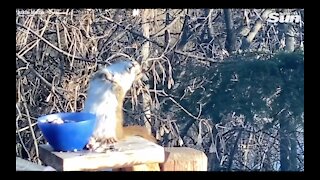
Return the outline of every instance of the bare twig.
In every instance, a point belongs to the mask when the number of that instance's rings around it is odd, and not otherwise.
[[[51,89],[53,89],[53,87],[51,83],[50,83],[42,76],[34,69],[32,67],[28,66],[28,70],[29,68],[40,80],[44,82],[44,84],[50,88]],[[57,92],[61,95],[63,95],[60,91],[71,92],[62,88],[57,87],[56,89],[58,90]],[[28,64],[27,65],[29,64],[24,58],[16,53],[16,57],[17,57],[24,62]]]
[[[133,58],[128,55],[124,53],[123,53],[118,52],[114,54],[105,60],[106,63],[110,64],[110,62],[109,61],[116,58],[120,57],[124,57],[130,60],[135,60]]]
[[[41,163],[39,157],[39,151],[38,146],[37,139],[35,135],[34,130],[32,126],[32,124],[29,112],[26,101],[23,95],[24,93],[24,91],[23,84],[19,84],[21,85],[21,97],[23,104],[24,107],[27,115],[27,119],[28,121],[29,127],[34,143],[36,153],[36,157],[37,161],[39,164]]]
[[[198,118],[192,114],[188,111],[176,101],[171,97],[169,97],[170,100],[180,108],[187,114],[191,117],[196,120],[199,120],[199,118]]]
[[[89,59],[85,59],[81,57],[75,56],[71,54],[60,49],[51,43],[41,36],[39,35],[31,29],[19,23],[16,23],[17,26],[27,30],[43,41],[56,50],[61,53],[62,53],[67,56],[72,57],[79,59],[82,59],[87,60]]]
[[[201,60],[208,61],[212,63],[216,63],[219,62],[219,61],[212,58],[203,57],[195,55],[185,52],[183,52],[179,50],[175,50],[174,52],[178,54],[179,54],[189,57]]]
[[[63,50],[62,50],[54,45],[44,38],[39,35],[31,29],[19,23],[16,23],[17,26],[20,27],[29,31],[37,37],[46,43],[51,47],[61,53],[69,57],[79,60],[87,62],[103,64],[107,64],[104,62],[96,62],[93,60],[89,60],[91,59],[84,58],[77,56],[76,56],[73,54],[71,54]]]
[[[163,48],[163,47],[164,46],[159,43],[146,37],[142,34],[133,30],[129,29],[126,26],[122,25],[119,23],[107,17],[103,16],[103,18],[110,22],[114,23],[120,27],[133,34],[137,36],[141,37],[150,42],[155,44],[160,47]]]
[[[19,127],[16,128],[19,130],[16,130],[16,132],[17,134],[26,130],[30,129],[30,126],[29,126],[22,128],[18,129]],[[32,127],[38,124],[37,123],[37,122],[31,124]]]
[[[18,112],[18,116],[16,118],[16,129],[17,129],[16,133],[17,133],[22,146],[27,154],[28,155],[28,159],[32,158],[31,157],[29,152],[25,145],[25,143],[24,143],[20,133],[22,131],[19,131],[19,128],[18,121],[21,116],[22,118],[21,113],[21,112],[17,104],[16,103],[16,108]]]

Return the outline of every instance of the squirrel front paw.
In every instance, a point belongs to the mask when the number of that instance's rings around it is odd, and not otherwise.
[[[89,141],[86,146],[87,149],[91,151],[98,152],[107,152],[105,151],[110,150],[114,148],[113,144],[117,142],[117,139],[113,137],[107,138],[99,138],[91,137],[89,140]]]

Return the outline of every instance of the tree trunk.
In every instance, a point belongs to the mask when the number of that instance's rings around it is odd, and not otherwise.
[[[187,43],[188,39],[190,35],[189,30],[189,22],[190,18],[189,14],[189,10],[185,10],[186,12],[184,19],[183,28],[182,26],[181,35],[178,45],[177,43],[177,50],[182,50],[183,52],[184,47]]]
[[[290,141],[291,149],[289,157],[290,159],[291,171],[296,171],[298,170],[297,161],[298,160],[297,157],[298,157],[297,154],[297,142],[296,135],[297,134],[293,133],[291,135]]]
[[[295,43],[295,39],[294,37],[295,31],[292,25],[290,24],[286,25],[285,26],[285,51],[288,52],[293,52],[295,48],[294,47]]]
[[[281,40],[284,35],[285,40],[284,41],[284,48],[286,52],[293,52],[295,48],[294,49],[295,41],[295,37],[294,39],[295,31],[293,25],[285,23],[281,24],[280,23],[278,27],[279,29],[279,33],[278,38],[279,36]],[[290,14],[291,11],[288,9],[283,9],[283,13]]]
[[[288,121],[284,118],[285,119],[280,120],[280,170],[283,171],[288,171],[289,169],[289,163],[290,165],[289,158],[289,140],[287,136],[287,131],[286,129],[288,125]]]
[[[223,9],[225,19],[226,27],[226,31],[227,35],[226,39],[225,46],[228,52],[231,53],[235,51],[236,49],[236,45],[235,47],[236,42],[236,38],[234,29],[234,25],[232,15],[231,9]]]
[[[151,133],[151,98],[149,93],[144,92],[142,95],[144,118],[143,116],[144,123],[149,132]],[[148,9],[144,9],[142,12],[142,27],[143,35],[148,38],[150,38],[150,32],[149,15],[152,10]],[[144,64],[149,70],[150,64],[150,63],[146,61],[149,56],[150,52],[150,43],[151,42],[147,41],[142,45],[141,56],[142,54],[142,64]],[[150,81],[148,80],[150,79],[146,76],[144,76],[143,80],[146,82]],[[149,86],[147,82],[147,87],[149,90]]]
[[[280,122],[280,170],[283,171],[296,171],[297,169],[297,146],[295,133],[295,125],[294,120],[289,118],[285,117],[282,116],[279,122]]]
[[[169,39],[169,32],[167,29],[165,32],[164,40],[165,48],[168,44],[169,42],[170,44]],[[167,27],[169,23],[169,9],[166,10],[165,22],[165,26]]]

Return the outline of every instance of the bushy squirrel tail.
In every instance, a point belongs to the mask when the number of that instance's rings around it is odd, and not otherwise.
[[[147,128],[142,126],[135,125],[133,126],[129,126],[123,127],[123,131],[124,137],[133,136],[139,136],[155,143],[157,142],[156,138],[148,132]]]

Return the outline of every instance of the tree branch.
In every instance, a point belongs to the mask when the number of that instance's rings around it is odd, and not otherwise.
[[[248,35],[243,38],[241,48],[243,50],[248,48],[252,42],[252,41],[261,28],[263,24],[263,22],[267,19],[268,15],[272,12],[271,11],[270,9],[265,9],[267,10],[264,10],[261,16],[262,17],[258,19],[255,23]]]
[[[183,12],[185,11],[183,10],[181,10],[178,14],[176,18],[172,21],[171,22],[171,23],[167,25],[158,32],[150,36],[152,38],[156,37],[162,34],[168,29],[172,27],[180,18],[181,17]]]
[[[178,54],[193,58],[201,60],[208,61],[214,63],[220,62],[219,61],[212,58],[203,57],[195,55],[185,52],[180,51],[178,50],[173,51]]]
[[[122,25],[119,23],[107,17],[103,16],[103,18],[112,23],[113,23],[127,31],[137,36],[141,37],[150,42],[153,43],[162,48],[164,48],[164,46],[159,43],[155,41],[150,39],[151,38],[146,37],[142,34],[133,30],[127,28],[126,26]]]
[[[229,156],[229,161],[227,170],[228,169],[230,171],[232,167],[234,157],[236,153],[237,148],[238,149],[237,145],[238,147],[238,142],[242,134],[243,130],[244,129],[240,129],[237,136],[236,140],[232,149]]]
[[[85,58],[84,58],[77,56],[76,56],[65,51],[61,49],[54,45],[44,38],[35,32],[31,29],[19,23],[16,23],[17,26],[26,30],[27,30],[46,43],[51,47],[57,51],[69,57],[74,58],[74,59],[83,61],[88,62],[102,64],[107,64],[107,62],[101,61],[96,61]]]

